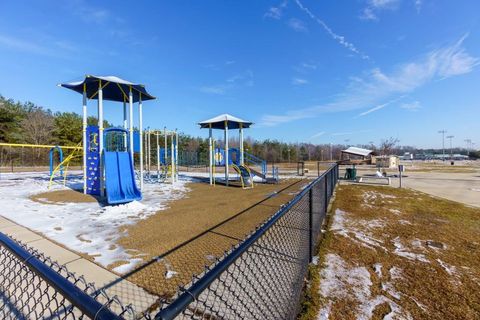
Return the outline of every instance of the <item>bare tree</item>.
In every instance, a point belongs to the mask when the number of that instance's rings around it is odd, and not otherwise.
[[[25,118],[21,122],[21,127],[24,134],[25,142],[33,144],[46,144],[50,143],[52,139],[52,135],[54,127],[54,120],[53,116],[49,113],[40,108],[34,108],[27,113]]]
[[[379,150],[381,153],[381,155],[390,155],[397,144],[398,144],[399,140],[396,138],[391,137],[387,139],[382,139]]]

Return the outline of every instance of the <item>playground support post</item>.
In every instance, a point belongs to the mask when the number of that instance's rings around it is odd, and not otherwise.
[[[83,193],[86,194],[87,192],[87,146],[87,135],[86,131],[87,129],[87,100],[86,85],[84,82],[83,89],[83,98],[82,109],[83,113],[82,132],[83,138],[82,136],[83,142],[82,140],[83,150]]]
[[[168,154],[167,150],[168,144],[167,131],[165,126],[164,129],[164,151],[165,165],[168,165]]]
[[[171,138],[171,151],[171,182],[174,183],[175,181],[175,176],[174,172],[175,168],[174,159],[174,137],[172,133]]]
[[[214,155],[212,139],[212,125],[210,122],[209,127],[209,171],[210,185],[214,184],[213,183],[213,177],[214,173],[213,170],[213,161],[214,161],[213,157]]]
[[[140,183],[140,191],[143,191],[143,169],[144,171],[143,164],[143,149],[142,140],[143,124],[142,105],[142,97],[140,92],[139,94],[139,100],[138,104],[139,108],[139,120],[140,148],[140,178],[141,176]],[[133,145],[132,148],[133,150]]]
[[[159,132],[156,132],[156,143],[157,163],[157,179],[160,180],[160,154],[159,137]]]
[[[243,125],[241,122],[239,126],[239,131],[240,155],[240,164],[243,165],[244,165],[244,147],[243,130]]]
[[[129,139],[129,145],[132,162],[132,163],[135,168],[134,157],[133,138],[133,99],[132,88],[133,87],[129,86]],[[140,136],[140,140],[141,142],[141,138]]]
[[[225,181],[227,187],[229,184],[229,154],[228,127],[228,122],[229,121],[225,120],[225,133],[224,131],[225,139]]]
[[[149,176],[151,173],[151,136],[152,132],[149,128],[148,131],[148,147],[147,162]]]
[[[123,128],[126,130],[128,130],[127,115],[127,109],[125,95],[123,98]],[[124,140],[125,149],[126,148],[128,148],[127,144],[128,138],[127,140],[127,135],[125,135]]]
[[[100,196],[104,197],[104,174],[103,169],[104,171],[103,158],[103,149],[104,145],[103,136],[104,127],[103,129],[103,95],[102,82],[103,81],[99,80],[98,99],[98,117],[99,135],[98,139],[99,143],[99,156],[100,184]]]
[[[176,128],[175,130],[175,179],[177,183],[178,181],[178,153],[179,143],[178,132]]]

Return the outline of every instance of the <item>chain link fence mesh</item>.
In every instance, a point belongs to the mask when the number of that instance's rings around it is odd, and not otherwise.
[[[154,318],[162,319],[295,319],[299,311],[301,295],[306,282],[308,265],[312,258],[313,246],[317,243],[330,199],[337,182],[338,166],[334,165],[300,192],[295,198],[285,205],[262,225],[199,275],[194,277],[189,285],[183,287],[169,303],[159,302],[160,311]],[[124,305],[116,296],[111,297],[103,290],[98,290],[92,283],[88,283],[82,276],[78,276],[39,252],[19,242],[12,248],[4,241],[0,241],[0,319],[87,319],[96,317],[83,313],[84,307],[74,304],[61,294],[58,285],[45,280],[44,276],[26,262],[30,259],[35,259],[73,285],[89,298],[93,298],[102,308],[111,311],[115,319],[152,319],[151,312],[136,312],[131,305]],[[23,260],[16,250],[21,251],[29,257]]]

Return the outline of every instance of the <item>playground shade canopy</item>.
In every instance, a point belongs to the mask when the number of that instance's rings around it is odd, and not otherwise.
[[[365,149],[356,147],[350,147],[345,150],[343,150],[340,152],[347,154],[358,156],[366,157],[372,153],[372,150]]]
[[[213,129],[226,129],[225,123],[227,123],[229,129],[239,129],[241,123],[242,128],[248,128],[254,123],[252,122],[243,120],[239,118],[233,116],[229,114],[223,114],[212,118],[198,123],[201,128],[210,128],[210,124]]]
[[[129,101],[129,88],[132,87],[132,93],[133,103],[139,102],[141,94],[141,100],[143,101],[157,99],[147,92],[144,85],[140,84],[136,84],[115,76],[99,76],[87,75],[84,80],[80,81],[59,84],[59,86],[70,89],[83,95],[84,85],[85,85],[88,100],[89,99],[98,99],[98,92],[100,81],[103,92],[103,99],[105,100],[122,102]]]

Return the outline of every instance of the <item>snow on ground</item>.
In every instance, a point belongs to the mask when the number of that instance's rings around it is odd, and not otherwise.
[[[335,300],[342,299],[352,300],[358,302],[356,313],[358,319],[371,319],[371,318],[376,307],[384,303],[388,303],[391,309],[390,313],[385,316],[384,319],[411,319],[410,315],[406,314],[395,301],[385,295],[379,295],[373,296],[370,289],[372,285],[371,275],[367,268],[360,266],[350,266],[338,255],[330,253],[326,255],[325,262],[325,268],[321,269],[320,293],[323,298],[327,300],[326,306],[321,309],[318,316],[319,320],[328,319],[332,305]],[[391,283],[387,282],[382,282],[382,286],[383,290],[395,299],[400,296]],[[381,265],[376,268],[381,270]]]
[[[344,236],[361,245],[376,251],[375,247],[386,251],[386,249],[383,245],[383,241],[375,238],[369,231],[374,229],[383,228],[385,224],[383,221],[378,219],[374,220],[355,220],[349,219],[349,213],[339,209],[336,209],[331,228],[334,233]]]
[[[114,270],[120,273],[126,273],[142,261],[142,252],[133,252],[117,245],[116,241],[126,234],[119,231],[121,226],[130,225],[141,219],[144,219],[160,210],[166,209],[169,201],[183,198],[188,191],[187,184],[189,179],[182,179],[173,185],[169,183],[153,184],[145,183],[142,202],[135,201],[127,204],[112,206],[104,206],[96,202],[88,203],[40,203],[30,200],[29,196],[48,191],[49,178],[47,173],[19,173],[7,174],[3,173],[0,178],[0,214],[24,226],[41,233],[73,250],[94,256],[94,261],[106,267],[116,261],[128,261]],[[55,183],[50,190],[61,190],[67,188],[81,189],[82,185],[81,175],[73,173],[69,176],[66,187]]]
[[[429,263],[430,262],[426,257],[424,254],[420,254],[408,251],[407,252],[407,248],[402,244],[401,238],[397,237],[393,239],[393,244],[395,248],[393,252],[397,255],[405,258],[411,260],[417,260],[425,263]],[[412,243],[413,246],[418,248],[419,244],[421,247],[421,244]]]

